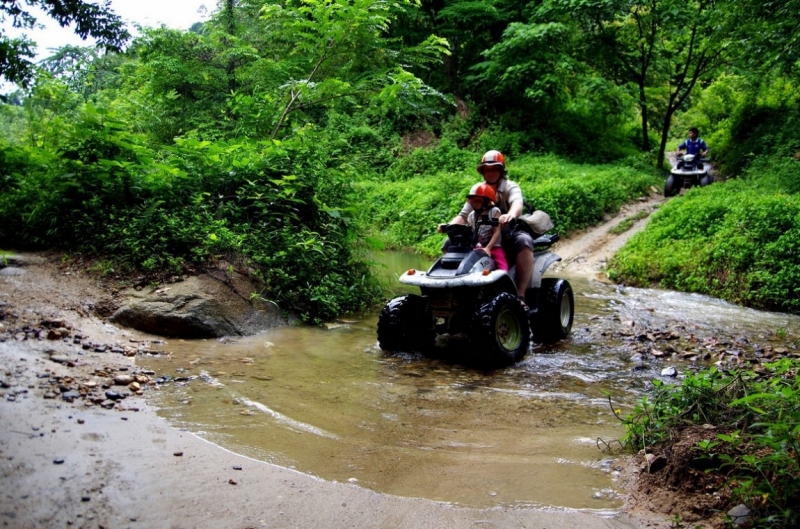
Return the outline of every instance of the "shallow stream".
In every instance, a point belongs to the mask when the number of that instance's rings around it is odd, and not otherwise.
[[[627,409],[642,396],[649,381],[659,377],[664,365],[674,365],[681,373],[693,366],[682,360],[647,365],[631,360],[636,334],[614,331],[627,325],[667,326],[671,322],[692,322],[690,328],[680,327],[681,332],[711,333],[720,328],[751,340],[766,339],[778,329],[800,326],[798,317],[743,309],[706,297],[643,289],[625,289],[584,278],[569,278],[576,295],[576,314],[572,337],[553,346],[536,346],[519,365],[489,373],[435,359],[385,353],[378,348],[375,332],[378,312],[343,319],[324,328],[285,327],[247,338],[189,341],[171,340],[159,347],[166,355],[138,359],[139,365],[179,379],[164,385],[149,398],[169,421],[229,450],[326,479],[351,483],[380,492],[480,507],[532,505],[613,511],[621,506],[617,456],[597,449],[625,433],[611,411],[605,392],[611,393],[614,406]],[[429,262],[409,253],[388,252],[380,258],[386,265],[382,272],[389,278],[410,268],[427,268]]]

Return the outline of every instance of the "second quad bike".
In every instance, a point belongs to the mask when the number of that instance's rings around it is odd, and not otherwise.
[[[437,335],[467,335],[472,350],[481,354],[481,361],[493,365],[508,365],[522,359],[528,351],[531,337],[538,342],[554,342],[569,335],[574,319],[574,293],[567,279],[542,277],[549,266],[562,259],[548,249],[559,239],[557,234],[537,236],[534,241],[534,261],[532,274],[523,303],[518,297],[514,280],[516,266],[507,271],[494,269],[494,262],[481,250],[475,250],[475,233],[469,226],[452,224],[443,227],[450,241],[446,251],[427,271],[409,270],[398,277],[401,283],[420,287],[420,294],[403,295],[390,300],[384,307],[379,317],[377,333],[380,347],[385,350],[427,352],[432,349]],[[480,222],[497,223],[485,217]]]
[[[679,154],[679,160],[677,164],[671,171],[665,183],[664,192],[664,197],[670,197],[678,194],[681,189],[686,189],[696,186],[704,186],[709,185],[712,181],[710,173],[710,164],[707,159],[703,159],[699,155],[691,154],[687,154],[683,155]]]

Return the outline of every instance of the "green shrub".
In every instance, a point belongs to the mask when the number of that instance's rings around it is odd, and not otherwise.
[[[8,163],[0,200],[0,228],[4,243],[19,247],[44,246],[87,252],[116,260],[148,273],[180,273],[185,263],[204,264],[222,258],[246,261],[266,285],[261,295],[294,310],[311,321],[330,319],[338,314],[367,307],[381,295],[378,283],[369,277],[355,228],[357,222],[350,182],[355,172],[351,163],[343,163],[334,150],[326,151],[326,136],[314,127],[298,130],[291,139],[281,142],[257,142],[245,139],[213,142],[187,137],[177,139],[175,145],[156,152],[148,148],[143,137],[125,130],[110,112],[87,106],[81,120],[67,136],[59,153],[50,153],[46,164],[36,163],[36,156],[21,162],[20,149],[2,145],[1,155],[15,163]]]
[[[800,254],[800,199],[797,195],[765,194],[750,182],[730,181],[692,190],[682,197],[671,201],[655,214],[645,230],[632,238],[609,263],[608,275],[614,280],[640,286],[656,284],[662,287],[706,294],[753,307],[794,312],[800,312],[800,265],[795,257]]]
[[[457,145],[448,139],[443,139],[436,146],[415,149],[406,155],[398,158],[388,169],[385,174],[385,178],[391,181],[404,180],[415,177],[432,178],[435,173],[458,171],[472,163],[477,165],[474,152],[459,149]]]
[[[777,172],[768,166],[788,163],[800,150],[800,101],[795,80],[772,72],[758,84],[748,78],[734,75],[721,76],[707,87],[693,96],[693,104],[690,109],[676,117],[676,125],[672,127],[672,139],[683,138],[689,126],[697,126],[710,148],[715,165],[725,175],[738,176],[757,160],[761,160],[761,172],[766,168],[768,173]],[[782,184],[792,184],[796,190],[798,184],[790,182],[791,178],[784,178]]]

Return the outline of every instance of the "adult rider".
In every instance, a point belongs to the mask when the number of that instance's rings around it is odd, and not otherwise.
[[[485,182],[496,190],[496,206],[500,208],[501,214],[499,221],[501,228],[503,246],[509,261],[513,259],[516,266],[515,280],[518,296],[524,303],[526,290],[530,281],[533,265],[533,240],[531,236],[522,230],[509,230],[509,222],[513,219],[518,218],[523,212],[523,196],[519,185],[507,179],[506,160],[502,153],[496,150],[490,150],[483,155],[477,170],[483,177]],[[467,201],[459,214],[451,220],[450,224],[459,224],[466,225],[469,214],[473,209]]]

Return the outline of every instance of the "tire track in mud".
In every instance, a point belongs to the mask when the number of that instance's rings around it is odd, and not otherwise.
[[[635,202],[623,205],[615,216],[600,224],[562,239],[554,245],[553,250],[563,260],[553,264],[550,269],[554,272],[586,277],[606,281],[605,267],[609,259],[635,234],[644,229],[654,211],[666,200],[658,188],[651,187],[651,193]],[[632,227],[619,233],[611,231],[628,219],[633,220]]]

